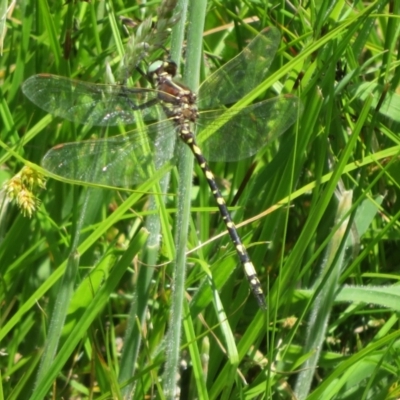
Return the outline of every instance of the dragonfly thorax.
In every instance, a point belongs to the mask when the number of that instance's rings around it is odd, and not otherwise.
[[[152,74],[152,78],[156,85],[158,92],[158,97],[161,101],[165,112],[169,118],[173,118],[177,124],[181,126],[190,122],[195,122],[198,117],[198,111],[196,103],[197,97],[192,91],[183,85],[173,80],[176,73],[176,64],[172,62],[155,62],[150,67],[148,72]]]
[[[187,104],[195,104],[197,99],[195,94],[188,88],[181,83],[175,82],[174,78],[176,74],[177,68],[176,64],[171,61],[157,61],[150,65],[148,72],[149,76],[157,86],[157,90],[161,92],[158,96],[160,100],[171,103],[178,104],[186,103]]]

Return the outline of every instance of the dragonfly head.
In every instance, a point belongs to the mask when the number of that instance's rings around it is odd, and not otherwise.
[[[176,63],[170,60],[171,61],[163,61],[159,60],[154,62],[149,66],[148,71],[148,76],[153,80],[162,74],[167,74],[173,77],[175,76],[177,71],[177,67]]]

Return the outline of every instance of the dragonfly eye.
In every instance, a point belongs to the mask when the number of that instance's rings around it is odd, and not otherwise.
[[[148,74],[149,76],[153,76],[155,74],[159,74],[161,69],[163,68],[164,62],[160,60],[154,62],[149,66],[148,70]]]
[[[177,65],[174,61],[170,60],[168,62],[164,63],[164,71],[165,71],[173,77],[176,75],[177,71]]]

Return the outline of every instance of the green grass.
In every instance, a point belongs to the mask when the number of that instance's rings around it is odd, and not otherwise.
[[[243,1],[211,2],[194,1],[174,28],[166,45],[175,61],[182,54],[183,78],[193,89],[212,71],[236,55],[263,27],[276,26],[283,36],[269,76],[257,89],[258,99],[289,93],[299,96],[305,108],[296,125],[252,158],[235,163],[211,163],[212,167],[267,294],[268,309],[262,313],[251,294],[233,246],[224,232],[224,227],[206,183],[189,152],[183,152],[178,167],[172,169],[169,185],[157,176],[131,191],[78,185],[48,177],[45,190],[32,185],[39,202],[26,195],[25,214],[1,192],[0,220],[1,372],[1,399],[129,398],[171,398],[178,389],[183,399],[223,399],[244,398],[291,399],[390,399],[399,398],[399,328],[400,292],[396,284],[399,276],[399,118],[399,6],[396,2],[343,2],[295,3]],[[114,133],[74,124],[49,116],[22,96],[21,84],[36,73],[51,73],[93,82],[110,82],[109,67],[116,77],[128,37],[118,17],[127,16],[138,22],[155,15],[159,2],[125,8],[123,2],[76,2],[52,4],[26,1],[11,10],[4,25],[0,21],[3,54],[0,60],[0,184],[17,175],[24,166],[47,175],[39,163],[46,152],[55,145]],[[158,49],[148,59],[159,58],[163,51]],[[255,100],[248,95],[242,102]]]

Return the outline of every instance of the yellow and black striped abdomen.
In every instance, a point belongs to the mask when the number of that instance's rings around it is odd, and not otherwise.
[[[232,220],[224,199],[218,187],[213,174],[208,165],[207,161],[203,155],[200,148],[195,141],[194,135],[190,132],[185,131],[180,136],[183,141],[189,146],[204,174],[215,199],[221,215],[224,221],[230,236],[234,244],[241,263],[244,269],[245,274],[250,284],[253,293],[260,307],[264,309],[266,308],[266,304],[264,294],[261,288],[261,285],[256,273],[253,263],[251,261],[246,249],[241,240],[234,223]]]

